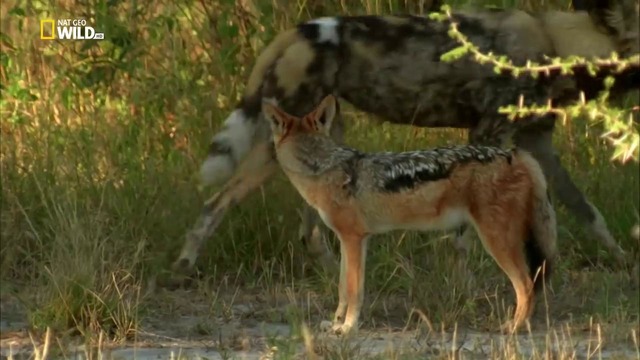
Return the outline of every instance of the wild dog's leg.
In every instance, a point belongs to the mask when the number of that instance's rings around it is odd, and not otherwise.
[[[493,214],[489,216],[482,216],[483,220],[479,220],[476,228],[485,248],[509,278],[515,291],[517,303],[514,314],[513,321],[507,321],[502,325],[501,331],[514,332],[527,321],[533,310],[533,282],[529,275],[529,271],[524,252],[527,231],[525,226],[524,219],[520,221],[515,220],[507,214]]]
[[[299,228],[300,240],[305,247],[307,254],[314,262],[318,262],[325,271],[333,272],[336,267],[336,261],[327,243],[327,233],[321,225],[321,221],[317,212],[305,202],[303,202],[302,216],[302,221]]]
[[[221,191],[216,194],[205,203],[201,214],[195,226],[186,236],[186,240],[180,255],[173,265],[174,271],[186,271],[193,267],[201,247],[206,239],[212,235],[230,207],[236,204],[268,180],[278,167],[274,157],[273,146],[270,141],[264,141],[255,145],[240,165],[235,174],[225,185]]]
[[[455,230],[454,247],[456,250],[456,266],[460,274],[463,274],[467,280],[467,285],[472,285],[475,279],[472,272],[468,271],[467,264],[472,236],[474,228],[466,224],[459,227]]]
[[[307,255],[312,261],[320,263],[323,269],[328,272],[333,273],[337,266],[335,258],[327,242],[328,238],[328,233],[322,225],[318,213],[305,202],[302,211],[302,220],[299,231],[300,238],[306,249]]]
[[[469,271],[467,265],[473,231],[473,227],[467,224],[463,224],[455,229],[455,232],[453,244],[456,251],[455,260],[457,272],[466,280],[464,283],[467,289],[471,289],[475,281],[475,278],[473,272]]]
[[[537,129],[527,131],[523,129],[516,134],[514,138],[517,146],[529,151],[540,164],[556,196],[568,209],[575,216],[581,221],[587,223],[589,233],[596,238],[613,254],[617,261],[621,263],[625,262],[625,252],[617,243],[611,234],[604,218],[597,208],[589,202],[582,192],[575,185],[566,169],[562,165],[558,156],[553,149],[552,134],[553,128],[547,130]]]
[[[348,333],[353,330],[357,330],[358,326],[358,322],[364,295],[364,279],[368,238],[369,237],[356,234],[338,234],[340,239],[342,252],[341,257],[341,264],[344,260],[344,266],[341,272],[341,285],[344,286],[346,302],[346,313],[343,324],[338,323],[334,324],[332,328],[333,332],[339,335]],[[339,312],[344,312],[344,303],[339,303],[336,313],[336,318],[340,319]]]
[[[305,202],[302,211],[302,221],[300,227],[300,238],[306,248],[308,256],[315,261],[318,261],[326,271],[333,272],[336,268],[336,260],[327,243],[328,237],[328,233],[322,225],[318,213]],[[342,143],[344,139],[344,123],[340,111],[340,107],[336,103],[336,111],[331,129],[331,135],[338,143]]]
[[[636,262],[635,266],[633,266],[632,273],[632,279],[634,284],[636,288],[640,286],[640,263]],[[640,224],[636,224],[633,228],[631,232],[631,237],[637,241],[639,246],[640,244]]]

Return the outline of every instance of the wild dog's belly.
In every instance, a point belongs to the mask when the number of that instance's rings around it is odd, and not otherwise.
[[[374,114],[386,120],[396,124],[403,124],[421,127],[436,127],[469,128],[475,126],[477,122],[477,116],[473,116],[466,108],[459,103],[460,98],[459,94],[461,86],[443,82],[439,84],[407,86],[406,88],[396,80],[390,81],[381,74],[371,70],[372,75],[361,83],[341,84],[340,89],[340,96],[360,110]],[[375,78],[373,74],[378,74]],[[394,75],[389,73],[389,77]]]
[[[404,49],[391,52],[383,52],[374,57],[370,55],[371,49],[360,49],[355,46],[338,73],[340,79],[338,91],[343,98],[361,110],[374,114],[394,123],[425,127],[443,127],[468,128],[476,124],[478,118],[468,111],[470,104],[464,105],[470,100],[463,93],[469,82],[478,81],[487,70],[476,64],[464,62],[466,66],[454,66],[434,60],[439,58],[441,45],[435,46],[426,46],[421,42],[411,41]],[[450,42],[446,37],[446,32],[443,32],[443,41]]]

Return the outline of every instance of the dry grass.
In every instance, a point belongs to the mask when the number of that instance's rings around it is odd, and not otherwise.
[[[342,342],[318,337],[317,324],[329,318],[337,299],[336,278],[304,268],[303,247],[297,240],[297,196],[275,196],[293,191],[282,175],[229,214],[215,239],[208,243],[199,261],[201,276],[189,291],[169,291],[148,286],[157,278],[163,278],[182,245],[182,236],[198,214],[203,197],[194,178],[209,141],[238,97],[256,54],[276,32],[302,19],[329,13],[385,13],[417,7],[414,1],[262,1],[178,2],[154,0],[152,5],[131,3],[71,0],[54,2],[4,0],[1,5],[2,46],[0,74],[2,80],[0,162],[1,177],[0,250],[1,304],[17,299],[36,340],[50,329],[49,352],[65,356],[66,344],[80,342],[106,348],[106,343],[139,341],[146,329],[162,329],[191,338],[219,336],[221,324],[238,324],[226,339],[215,340],[212,348],[229,354],[247,345],[241,331],[263,321],[288,323],[292,332],[286,337],[267,337],[248,347],[286,359],[310,346],[326,359],[365,358],[366,343]],[[405,357],[394,350],[377,358],[457,358],[462,354],[449,348],[437,349],[438,338],[491,329],[502,321],[514,299],[506,279],[476,242],[470,261],[476,279],[471,283],[454,270],[454,250],[443,234],[396,233],[376,238],[370,245],[363,330],[408,329],[422,342]],[[560,263],[546,299],[539,300],[533,335],[518,340],[537,338],[535,355],[523,354],[514,339],[489,344],[484,355],[494,358],[576,358],[574,338],[593,332],[592,358],[607,344],[626,346],[637,354],[640,298],[627,270],[611,267],[611,258],[560,208]],[[638,164],[611,164],[611,149],[578,119],[556,132],[556,144],[577,184],[602,211],[622,246],[638,259],[638,242],[629,238],[629,229],[639,220]],[[464,132],[377,125],[366,115],[347,108],[349,143],[365,150],[402,150],[464,141]],[[95,19],[95,27],[111,40],[100,42],[51,42],[38,40],[39,19],[85,17]],[[200,319],[184,329],[174,324],[186,314]]]

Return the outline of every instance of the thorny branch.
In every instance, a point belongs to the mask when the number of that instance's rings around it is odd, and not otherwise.
[[[625,163],[629,160],[639,161],[640,137],[638,125],[633,119],[634,113],[638,116],[640,111],[640,107],[636,105],[628,109],[618,109],[607,104],[610,90],[615,80],[609,76],[604,81],[604,88],[599,97],[592,100],[586,101],[583,92],[579,102],[575,105],[560,107],[553,107],[550,102],[545,105],[536,105],[525,107],[522,100],[516,105],[501,107],[498,111],[513,120],[520,117],[535,115],[554,114],[565,123],[567,119],[582,115],[586,117],[591,124],[602,123],[605,129],[601,136],[612,144],[614,148],[614,153],[611,159]],[[432,19],[440,21],[448,20],[450,24],[448,35],[458,42],[460,46],[442,55],[441,60],[446,61],[454,61],[470,53],[475,61],[481,64],[489,64],[494,66],[494,70],[497,74],[508,73],[515,77],[525,74],[536,78],[541,74],[548,76],[559,71],[563,75],[573,75],[576,68],[586,68],[589,75],[595,77],[599,69],[608,68],[612,74],[621,72],[632,67],[638,68],[640,64],[640,55],[635,55],[622,60],[615,52],[608,59],[597,58],[589,60],[575,56],[565,58],[553,57],[545,57],[551,62],[547,64],[540,64],[529,60],[524,66],[517,66],[505,56],[497,56],[490,52],[485,54],[458,30],[457,24],[453,18],[449,6],[444,5],[440,13],[436,12],[429,15]]]

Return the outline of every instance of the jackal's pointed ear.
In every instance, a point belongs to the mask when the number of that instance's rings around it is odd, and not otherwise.
[[[332,123],[336,115],[337,109],[337,100],[334,96],[330,94],[325,97],[311,115],[311,119],[314,124],[314,128],[323,133],[329,135],[331,129]]]
[[[262,112],[266,120],[270,123],[272,131],[275,135],[279,135],[283,134],[287,126],[287,122],[290,121],[288,114],[283,111],[276,105],[267,100],[262,100]]]

